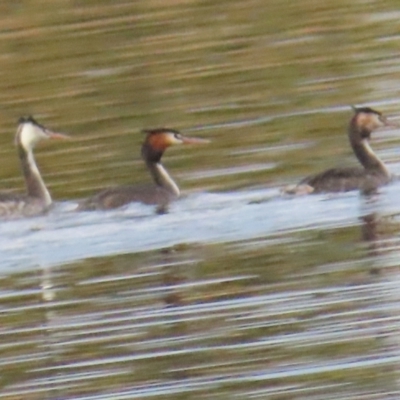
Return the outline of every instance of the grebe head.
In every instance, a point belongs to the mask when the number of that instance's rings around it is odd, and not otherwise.
[[[54,132],[45,127],[37,122],[31,115],[27,117],[21,117],[18,121],[18,126],[17,133],[15,137],[15,144],[22,146],[26,150],[32,150],[37,143],[42,140],[51,138],[58,139],[65,139],[69,138],[68,136],[63,134]]]
[[[165,128],[157,128],[159,129],[147,130],[142,131],[147,134],[145,142],[149,144],[154,150],[165,151],[168,147],[181,144],[189,144],[208,143],[209,141],[205,139],[190,137],[183,136],[179,131],[171,129]]]
[[[364,107],[360,108],[353,107],[355,114],[352,120],[352,124],[356,127],[358,131],[367,133],[371,133],[379,128],[386,126],[398,126],[393,123],[388,121],[386,117],[382,115],[382,113],[373,109],[368,107]]]
[[[145,141],[142,148],[142,154],[145,159],[151,159],[157,162],[159,161],[163,153],[168,147],[183,144],[194,144],[209,143],[209,140],[193,137],[187,137],[182,135],[179,131],[171,129],[165,128],[156,128],[158,129],[146,130],[141,131],[147,134]]]

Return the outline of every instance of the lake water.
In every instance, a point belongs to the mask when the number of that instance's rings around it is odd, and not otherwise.
[[[371,197],[353,193],[294,197],[281,195],[281,189],[309,174],[338,165],[356,165],[345,135],[352,104],[376,107],[395,122],[400,118],[398,47],[398,5],[393,0],[302,2],[223,0],[52,1],[4,0],[1,4],[0,152],[1,156],[0,189],[25,190],[13,141],[18,116],[31,114],[47,127],[70,134],[73,141],[40,144],[34,155],[57,206],[48,216],[0,222],[0,399],[53,400],[192,399],[397,400],[400,396],[400,299],[399,284],[400,182],[395,181]],[[151,180],[140,158],[141,129],[165,126],[212,140],[208,145],[169,149],[162,160],[184,194],[164,215],[157,215],[153,207],[137,204],[106,212],[74,212],[78,200],[106,187]],[[372,146],[394,174],[400,175],[399,129],[386,129],[373,134]]]

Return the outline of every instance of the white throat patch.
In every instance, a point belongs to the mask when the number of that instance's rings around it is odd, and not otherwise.
[[[19,133],[20,138],[20,142],[23,147],[28,150],[28,149],[32,149],[36,144],[38,142],[43,139],[47,139],[48,137],[43,131],[41,128],[31,123],[26,123],[22,125],[20,135]]]

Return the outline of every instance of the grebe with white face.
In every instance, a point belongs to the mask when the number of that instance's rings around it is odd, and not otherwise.
[[[27,193],[23,195],[11,193],[0,193],[0,217],[16,218],[21,217],[27,217],[42,214],[49,210],[52,204],[52,199],[48,190],[45,185],[35,161],[33,150],[36,144],[41,141],[47,139],[64,139],[69,137],[63,134],[54,132],[39,124],[32,116],[19,118],[15,140],[26,185]]]
[[[141,151],[142,158],[145,162],[154,182],[153,184],[121,186],[104,190],[93,196],[82,201],[78,207],[78,210],[104,210],[117,208],[132,202],[139,202],[151,205],[157,205],[160,210],[164,210],[169,203],[180,196],[180,191],[177,185],[162,164],[161,161],[163,154],[168,147],[183,144],[195,144],[208,143],[209,141],[205,139],[184,136],[176,130],[165,128],[146,130],[143,131],[146,135]]]
[[[354,114],[350,121],[348,131],[348,136],[353,152],[363,167],[343,168],[335,168],[329,169],[321,173],[305,178],[295,188],[285,191],[291,193],[310,193],[333,192],[344,192],[358,189],[367,192],[375,190],[377,188],[390,182],[391,178],[391,174],[385,165],[374,152],[370,146],[369,142],[372,132],[382,127],[389,126],[399,126],[389,121],[380,112],[368,107],[353,108]]]

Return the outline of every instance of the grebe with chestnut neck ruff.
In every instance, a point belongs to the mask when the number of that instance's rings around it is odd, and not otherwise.
[[[161,159],[166,149],[171,146],[185,144],[193,144],[208,143],[208,140],[197,138],[184,136],[176,130],[165,128],[146,130],[143,131],[146,135],[141,151],[142,157],[153,179],[153,184],[123,186],[106,189],[89,198],[83,200],[78,206],[78,210],[104,210],[117,208],[132,202],[139,202],[151,205],[157,205],[159,210],[163,211],[168,204],[180,196],[180,190],[161,162]]]
[[[369,142],[372,132],[382,127],[389,126],[397,127],[398,125],[389,121],[380,112],[368,107],[357,108],[353,107],[354,114],[350,121],[348,131],[348,137],[353,151],[362,167],[336,168],[329,169],[321,173],[307,177],[300,182],[297,186],[286,191],[288,193],[302,193],[343,192],[354,190],[361,190],[365,192],[371,191],[390,182],[392,176],[386,166],[371,148]]]

